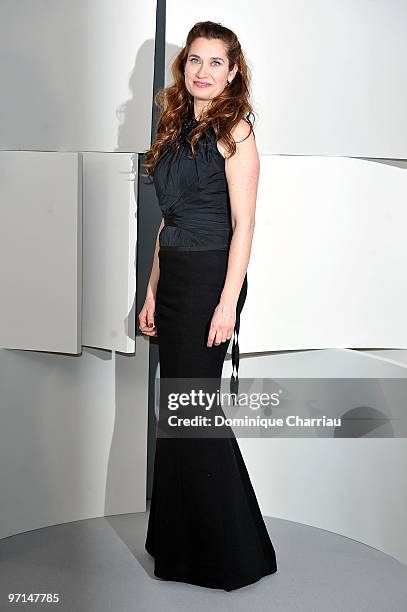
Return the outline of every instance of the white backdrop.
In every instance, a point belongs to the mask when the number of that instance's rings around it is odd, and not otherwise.
[[[149,148],[151,131],[156,4],[129,0],[1,0],[0,5],[0,183],[0,346],[26,350],[0,350],[0,487],[3,492],[0,503],[0,538],[27,530],[92,517],[146,510],[148,386],[148,339],[135,336],[137,202],[131,172],[133,154]]]
[[[0,119],[0,148],[9,149],[142,152],[149,147],[151,127],[156,1],[134,0],[2,0],[0,6],[0,80],[2,93]]]
[[[407,219],[401,203],[406,189],[403,166],[338,157],[407,158],[405,57],[406,3],[399,0],[277,1],[240,5],[230,0],[195,5],[182,0],[167,0],[167,67],[196,20],[221,21],[238,33],[252,70],[256,139],[262,161],[255,243],[250,269],[248,301],[242,315],[241,350],[268,351],[316,347],[328,350],[246,357],[241,360],[240,375],[269,376],[321,376],[333,359],[330,376],[404,375],[407,369],[383,360],[383,353],[331,352],[328,347],[356,346],[360,343],[405,348],[405,284],[401,277],[406,266],[403,230]],[[101,347],[83,351],[82,357],[1,350],[0,484],[3,495],[0,510],[0,537],[60,522],[145,509],[147,367],[146,338],[137,338],[135,358],[112,354]],[[112,161],[111,152],[143,152],[150,144],[156,2],[81,0],[3,0],[0,5],[0,148],[24,158],[25,151],[96,153],[107,156],[101,165],[109,178],[104,186],[131,211],[130,192],[114,188],[121,159]],[[405,487],[406,440],[299,441],[243,440],[241,444],[263,512],[333,530],[375,546],[407,562],[404,519],[407,506]],[[122,335],[131,333],[122,316],[134,285],[127,259],[125,279],[117,279],[125,297],[110,320],[123,321]],[[76,284],[57,297],[74,307],[79,304]],[[89,242],[93,255],[88,272],[93,277],[103,241]],[[78,189],[76,181],[49,180],[45,189]],[[121,232],[106,234],[111,252],[121,254]],[[261,300],[262,333],[254,337],[245,327],[257,319]],[[28,190],[19,222],[30,223],[23,213],[37,204]],[[84,305],[86,319],[91,322],[92,306],[103,293],[97,293]],[[85,176],[88,199],[101,193]],[[10,266],[15,251],[3,250],[3,265]],[[24,175],[18,170],[11,177],[24,189]],[[72,232],[69,247],[77,249],[78,233]],[[405,364],[405,354],[391,352],[391,357]],[[332,503],[331,491],[342,491],[337,504]],[[265,274],[264,261],[272,262],[273,274]],[[98,211],[94,198],[88,223]],[[50,297],[54,288],[50,281],[43,291]],[[129,256],[129,233],[123,247]],[[13,273],[7,283],[20,281]],[[1,219],[9,227],[11,215]]]
[[[330,0],[272,0],[238,4],[233,0],[208,0],[203,4],[194,4],[184,0],[167,0],[167,45],[184,45],[188,30],[198,21],[209,20],[221,23],[237,33],[253,74],[253,101],[257,115],[256,142],[262,154],[336,155],[407,158],[407,117],[405,111],[407,104],[406,60],[407,3],[402,0]],[[172,49],[168,48],[167,61],[172,60]]]
[[[258,1],[238,10],[232,0],[194,5],[185,1],[167,0],[167,84],[170,80],[169,66],[191,27],[198,21],[212,20],[236,31],[253,74],[252,101],[256,115],[255,132],[261,163],[254,242],[248,272],[248,297],[242,313],[239,340],[241,353],[239,377],[406,377],[407,328],[404,315],[407,301],[407,286],[402,274],[407,262],[404,229],[406,225],[406,161],[392,161],[407,156],[407,88],[405,75],[407,4],[399,0],[341,0],[337,2],[290,0]],[[239,441],[263,512],[337,532],[380,549],[407,563],[407,550],[403,518],[407,509],[405,465],[407,452],[406,439],[358,440],[247,439]],[[385,350],[366,353],[346,350],[346,347],[392,347],[389,359]],[[223,376],[231,376],[230,359],[226,360]]]
[[[253,352],[338,347],[374,347],[407,348],[407,279],[402,271],[407,263],[407,242],[405,238],[407,189],[407,162],[401,167],[352,158],[268,156],[262,155],[257,204],[255,233],[248,271],[248,297],[241,316],[240,347],[242,352]],[[261,333],[252,333],[254,320],[261,321]]]

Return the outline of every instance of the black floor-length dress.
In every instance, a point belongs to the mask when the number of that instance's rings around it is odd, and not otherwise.
[[[160,578],[230,591],[252,583],[277,571],[276,555],[265,525],[245,464],[235,437],[214,437],[186,438],[157,436],[156,443],[152,495],[145,548],[155,559],[154,574]],[[154,174],[154,183],[165,223],[159,237],[160,245],[159,256],[160,274],[157,288],[155,321],[157,326],[161,378],[208,378],[220,381],[228,342],[206,347],[212,314],[219,301],[226,276],[231,235],[230,204],[225,171],[225,160],[217,148],[215,133],[210,129],[199,142],[197,156],[192,160],[188,136],[198,122],[194,117],[184,119],[178,150],[172,144],[162,153]],[[236,313],[236,331],[247,292],[247,275],[238,298]],[[235,370],[238,363],[238,346],[235,333],[233,352]]]

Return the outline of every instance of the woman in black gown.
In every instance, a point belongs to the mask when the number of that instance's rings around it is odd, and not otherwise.
[[[247,267],[251,244],[258,175],[258,158],[251,122],[245,117],[250,106],[247,100],[248,78],[244,56],[234,33],[218,24],[204,22],[195,25],[189,33],[186,46],[173,62],[175,85],[159,95],[167,102],[159,120],[155,146],[146,155],[163,218],[159,231],[146,300],[139,317],[140,329],[148,335],[159,337],[160,379],[206,379],[220,383],[228,342],[233,335],[232,359],[233,367],[232,383],[236,382],[239,359],[237,338],[240,316],[247,294]],[[157,434],[152,495],[145,548],[155,559],[154,574],[160,578],[230,591],[252,583],[277,570],[276,558],[236,437],[162,437]],[[233,127],[228,131],[235,146],[235,156],[227,160],[215,127],[232,116]],[[164,408],[160,393],[160,417]],[[197,80],[208,84],[202,88]]]

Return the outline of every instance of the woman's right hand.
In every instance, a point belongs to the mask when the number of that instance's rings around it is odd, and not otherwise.
[[[139,328],[142,333],[151,336],[157,336],[157,329],[155,325],[154,315],[155,315],[155,298],[147,298],[140,312],[138,317],[139,321]]]

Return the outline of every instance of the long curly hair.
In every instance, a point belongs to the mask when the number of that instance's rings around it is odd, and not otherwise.
[[[238,69],[232,81],[219,95],[212,99],[210,103],[198,124],[192,131],[190,136],[192,155],[196,156],[196,145],[199,140],[209,128],[213,128],[217,138],[224,143],[228,157],[234,155],[236,151],[236,145],[231,133],[234,126],[243,118],[248,122],[252,130],[254,125],[248,117],[255,114],[249,101],[250,95],[251,73],[246,61],[245,56],[238,39],[234,32],[218,23],[207,21],[196,23],[188,33],[186,44],[177,55],[172,65],[173,85],[158,91],[154,97],[154,102],[161,112],[157,124],[155,143],[145,153],[145,161],[143,165],[147,173],[142,176],[152,176],[162,150],[171,142],[178,146],[177,141],[184,119],[193,117],[193,97],[186,88],[185,83],[184,69],[191,45],[196,38],[201,37],[222,40],[225,44],[229,67],[229,72],[237,63]]]

